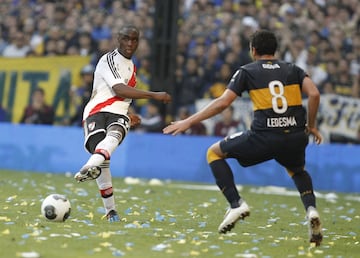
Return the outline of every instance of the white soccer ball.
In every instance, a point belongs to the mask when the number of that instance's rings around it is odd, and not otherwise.
[[[41,213],[47,220],[52,221],[59,222],[63,222],[70,216],[71,208],[70,202],[64,195],[58,194],[51,194],[44,199],[41,206]]]

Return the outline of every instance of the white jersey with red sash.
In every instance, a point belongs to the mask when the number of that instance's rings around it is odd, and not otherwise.
[[[132,60],[126,58],[119,53],[117,49],[116,49],[102,56],[97,65],[94,74],[94,80],[92,94],[91,98],[85,108],[83,115],[83,120],[90,116],[100,112],[107,112],[125,115],[128,113],[128,109],[132,99],[117,97],[112,88],[113,85],[122,83],[131,87],[136,87],[136,68]]]

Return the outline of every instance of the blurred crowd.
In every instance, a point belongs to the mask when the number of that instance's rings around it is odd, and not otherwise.
[[[308,72],[318,86],[321,93],[332,93],[355,98],[360,97],[360,6],[356,0],[179,0],[179,12],[175,83],[175,116],[182,117],[195,111],[195,104],[198,99],[217,97],[223,92],[229,80],[238,67],[251,61],[248,48],[249,36],[257,29],[269,29],[275,32],[280,40],[279,57],[287,61],[294,62]],[[12,57],[74,55],[90,56],[93,68],[100,56],[115,47],[114,40],[119,28],[126,23],[131,23],[139,27],[142,34],[135,60],[138,70],[138,88],[149,89],[151,80],[149,57],[151,53],[151,43],[153,35],[155,0],[69,0],[65,1],[45,0],[2,0],[0,4],[0,55],[4,57]],[[162,114],[151,103],[142,100],[134,102],[134,110],[143,116],[144,121],[160,121],[151,118],[158,116],[163,120]],[[89,90],[77,90],[73,92],[86,102],[88,96],[83,96]],[[211,134],[198,127],[192,134]],[[243,126],[242,121],[235,121],[239,127]],[[210,133],[221,132],[227,131],[216,129]],[[73,117],[70,123],[79,124]],[[145,124],[140,130],[155,130],[146,128]],[[78,103],[80,111],[82,103]]]

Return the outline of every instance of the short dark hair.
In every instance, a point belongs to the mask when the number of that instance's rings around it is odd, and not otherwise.
[[[131,25],[131,24],[129,25],[125,25],[121,27],[118,34],[121,35],[126,35],[130,32],[128,31],[133,31],[137,32],[138,36],[140,33],[138,29],[135,25]]]
[[[277,39],[274,33],[270,31],[266,30],[258,30],[251,36],[250,41],[250,47],[252,47],[256,49],[257,54],[262,55],[274,55],[277,49],[278,45]]]

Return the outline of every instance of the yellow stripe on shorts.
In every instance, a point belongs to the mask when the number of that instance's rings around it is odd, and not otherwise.
[[[207,160],[208,164],[209,164],[214,161],[217,160],[221,159],[221,157],[216,154],[210,147],[207,151]]]

